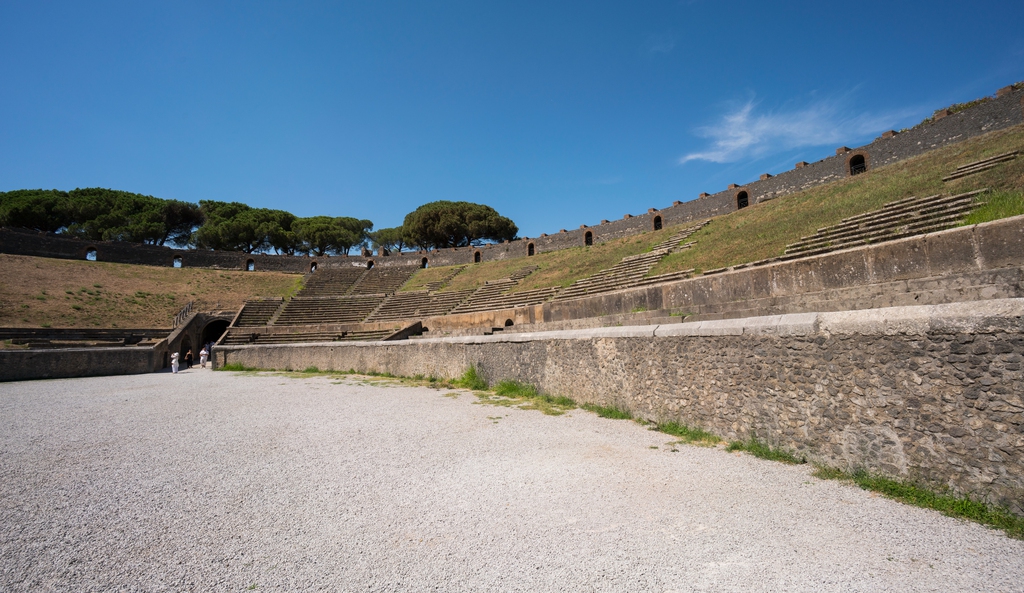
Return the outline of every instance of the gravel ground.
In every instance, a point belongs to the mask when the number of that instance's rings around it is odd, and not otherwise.
[[[356,379],[217,373],[198,369],[183,373],[0,384],[0,590],[296,591],[1024,591],[1024,543],[987,528],[897,503],[841,483],[813,479],[807,466],[787,466],[713,448],[669,445],[672,438],[627,421],[606,420],[581,410],[556,418],[536,412],[481,405],[466,391],[454,399],[432,389],[366,384]]]

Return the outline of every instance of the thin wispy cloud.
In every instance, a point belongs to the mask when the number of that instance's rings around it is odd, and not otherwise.
[[[646,52],[653,54],[658,53],[662,53],[666,54],[671,52],[674,48],[676,44],[675,36],[665,35],[652,35],[647,38],[645,45]]]
[[[916,110],[881,114],[857,113],[847,98],[819,100],[797,109],[765,112],[759,109],[759,105],[753,98],[723,116],[718,123],[696,129],[697,135],[710,141],[709,146],[703,150],[685,155],[678,160],[682,164],[696,160],[724,163],[765,156],[770,154],[799,148],[852,142],[894,127]]]

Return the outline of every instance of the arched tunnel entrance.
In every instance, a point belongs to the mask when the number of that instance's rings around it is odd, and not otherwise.
[[[230,321],[224,320],[215,320],[208,323],[203,329],[201,335],[200,348],[203,345],[215,342],[222,336],[227,329]]]
[[[193,361],[197,360],[197,350],[193,349],[193,346],[189,337],[186,335],[181,338],[179,349],[179,365],[181,369],[186,369],[185,358],[187,353],[192,349],[193,357]]]

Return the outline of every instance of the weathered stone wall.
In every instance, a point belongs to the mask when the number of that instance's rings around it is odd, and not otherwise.
[[[107,348],[48,349],[25,350],[13,349],[0,349],[0,381],[19,381],[28,380],[149,373],[163,368],[164,348],[126,346]]]
[[[581,402],[618,406],[655,422],[676,421],[707,429],[727,439],[758,438],[812,460],[846,469],[862,468],[899,478],[917,480],[998,503],[1024,515],[1024,329],[1024,298],[947,305],[891,308],[861,312],[817,313],[665,325],[374,343],[223,347],[215,352],[216,364],[234,363],[263,368],[317,368],[457,378],[472,363],[489,380],[515,379]]]

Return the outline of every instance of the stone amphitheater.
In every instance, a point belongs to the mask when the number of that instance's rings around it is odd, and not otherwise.
[[[0,337],[35,345],[30,349],[0,351],[3,380],[153,372],[167,367],[169,353],[215,340],[213,364],[270,369],[317,369],[455,378],[472,366],[491,383],[509,378],[584,403],[620,408],[654,423],[674,422],[706,429],[730,441],[756,438],[815,462],[847,470],[862,469],[947,489],[1024,512],[1024,216],[963,227],[964,216],[986,197],[984,188],[901,199],[818,230],[790,245],[779,256],[717,269],[650,275],[663,258],[695,247],[693,235],[723,215],[990,132],[1024,124],[1024,88],[1006,87],[995,99],[959,113],[939,113],[930,124],[897,134],[893,132],[860,149],[840,148],[835,156],[688,202],[610,223],[474,249],[310,260],[306,258],[207,253],[176,255],[167,250],[94,244],[8,231],[0,232],[0,252],[77,259],[89,250],[107,261],[304,272],[303,289],[288,299],[253,298],[237,311],[184,311],[169,336],[133,329],[90,335],[80,332],[0,330]],[[539,270],[529,258],[536,253],[601,242],[661,228],[666,240],[570,284],[517,290]],[[448,288],[478,261],[520,261],[507,276],[464,291]],[[1013,162],[1020,155],[1011,152],[961,164],[943,177],[953,182]],[[426,286],[402,290],[423,266],[446,270]]]

